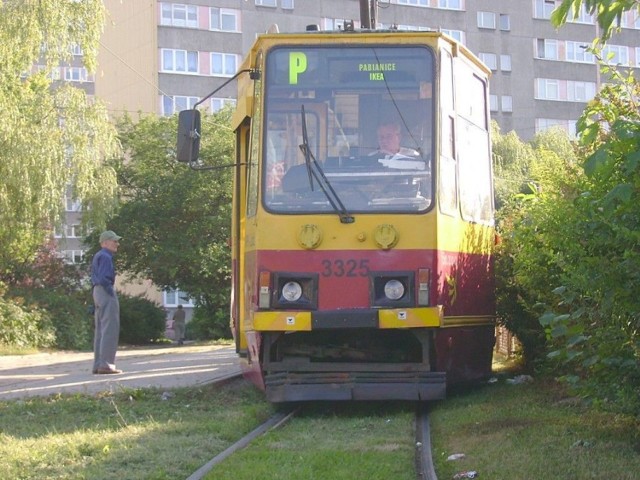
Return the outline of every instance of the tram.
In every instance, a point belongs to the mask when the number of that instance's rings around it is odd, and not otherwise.
[[[444,398],[448,385],[489,377],[494,343],[495,309],[492,252],[495,239],[488,98],[489,71],[469,50],[445,34],[436,32],[367,31],[349,30],[333,32],[272,33],[260,35],[246,57],[239,73],[237,106],[232,122],[236,137],[236,159],[233,197],[231,326],[246,377],[255,382],[272,402],[319,400],[428,400]],[[181,161],[196,161],[200,131],[198,110],[181,111],[177,153]]]

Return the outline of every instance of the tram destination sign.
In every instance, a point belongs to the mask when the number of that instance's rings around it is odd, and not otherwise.
[[[432,81],[433,61],[432,51],[428,47],[410,46],[402,47],[374,46],[328,46],[326,47],[279,47],[270,52],[267,61],[267,82],[273,86],[284,86],[296,88],[302,88],[364,86],[379,86],[384,89],[387,84],[417,85]]]

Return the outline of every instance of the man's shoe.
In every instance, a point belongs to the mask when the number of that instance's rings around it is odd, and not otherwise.
[[[123,373],[123,371],[118,369],[104,368],[99,368],[94,372],[97,374],[119,374]]]

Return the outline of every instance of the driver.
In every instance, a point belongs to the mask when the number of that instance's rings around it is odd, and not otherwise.
[[[377,129],[378,150],[371,154],[379,157],[378,162],[384,166],[390,168],[395,168],[421,170],[425,169],[425,162],[420,159],[420,153],[412,148],[401,147],[401,128],[399,124],[395,122],[387,122],[379,125]]]

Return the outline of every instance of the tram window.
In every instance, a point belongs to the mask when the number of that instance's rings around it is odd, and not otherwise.
[[[458,180],[460,208],[463,219],[474,222],[489,224],[493,222],[493,200],[491,178],[491,169],[490,148],[488,126],[488,115],[487,88],[486,81],[475,75],[469,67],[461,62],[456,65],[455,74],[455,81],[456,89],[455,104],[458,115],[456,122],[456,150],[458,165]]]
[[[266,197],[272,197],[280,190],[282,178],[291,167],[305,163],[305,158],[299,145],[303,144],[302,125],[302,110],[298,111],[275,111],[270,113],[268,117],[265,143],[266,147],[265,193]],[[306,105],[312,108],[310,112],[305,111],[305,118],[307,133],[307,141],[311,148],[313,156],[317,159],[319,158],[319,134],[318,130],[319,126],[318,116],[313,111],[313,105]]]
[[[486,101],[485,84],[481,79],[474,75],[464,76],[467,72],[467,68],[463,67],[458,70],[458,74],[456,80],[457,87],[456,92],[456,108],[459,114],[468,119],[483,129],[487,129]]]
[[[439,162],[440,169],[439,174],[438,194],[440,210],[447,215],[457,216],[457,189],[455,143],[455,124],[453,70],[453,61],[450,53],[443,50],[441,56],[441,88],[440,92],[441,116],[441,146]]]
[[[310,172],[299,146],[306,140],[320,169],[349,212],[355,213],[384,211],[411,212],[424,212],[433,204],[432,195],[431,158],[432,154],[434,62],[433,51],[426,47],[329,45],[320,47],[278,47],[269,53],[265,70],[266,94],[264,144],[264,206],[268,211],[285,213],[332,212],[332,202],[317,184],[318,180],[309,180]],[[391,154],[382,152],[377,137],[377,124],[392,120],[398,124],[404,150]],[[308,138],[303,138],[301,125],[303,106]]]
[[[490,157],[489,152],[489,139],[488,132],[480,128],[467,120],[461,119],[459,125],[462,129],[458,146],[459,150],[459,166],[460,198],[462,215],[465,220],[483,223],[490,223],[493,218],[493,212]]]
[[[254,82],[254,94],[253,113],[251,123],[251,142],[249,150],[249,157],[247,179],[247,217],[255,216],[257,212],[258,198],[259,173],[260,143],[259,139],[262,126],[262,115],[261,98],[262,80],[257,78]]]

